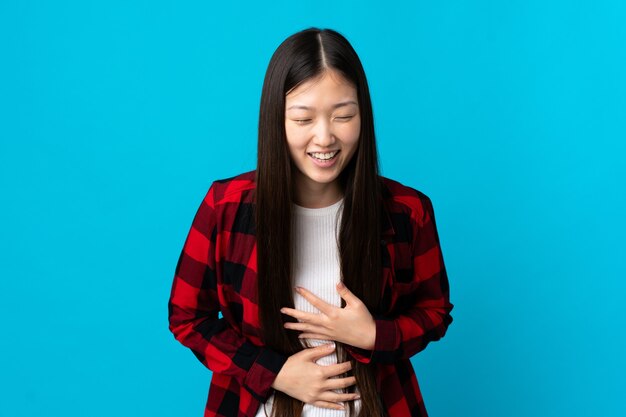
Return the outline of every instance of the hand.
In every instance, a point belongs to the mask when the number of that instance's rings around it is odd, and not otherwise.
[[[288,322],[284,323],[284,328],[302,331],[299,338],[312,338],[328,340],[333,340],[356,347],[369,350],[373,350],[376,336],[376,324],[364,303],[352,293],[341,282],[337,284],[337,289],[340,295],[346,302],[346,306],[342,308],[329,304],[319,298],[304,288],[296,287],[296,291],[320,311],[320,313],[310,313],[286,307],[282,308],[281,312],[297,319],[298,323]]]
[[[272,387],[284,393],[305,403],[314,405],[318,407],[343,410],[344,406],[340,402],[354,400],[361,397],[354,393],[338,393],[332,390],[348,387],[355,384],[357,379],[353,376],[342,378],[332,378],[342,374],[352,369],[350,361],[326,366],[318,365],[316,360],[333,352],[335,344],[327,344],[319,346],[305,349],[289,357],[275,378]]]

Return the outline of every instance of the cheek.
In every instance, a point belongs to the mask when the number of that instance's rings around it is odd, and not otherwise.
[[[287,125],[285,129],[286,136],[288,145],[290,149],[300,147],[303,141],[302,139],[303,137],[301,129],[296,129]]]
[[[358,141],[360,133],[360,123],[352,123],[345,126],[341,129],[341,137],[343,141],[346,145],[355,145]]]
[[[297,157],[303,153],[305,149],[306,141],[302,140],[302,135],[291,135],[287,131],[287,143],[290,155],[293,157]]]

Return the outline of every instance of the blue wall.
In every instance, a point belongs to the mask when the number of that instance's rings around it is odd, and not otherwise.
[[[0,178],[1,191],[0,282],[2,333],[0,340],[0,416],[201,416],[211,374],[167,330],[167,302],[175,264],[196,209],[211,181],[255,168],[256,126],[262,78],[272,52],[287,35],[312,25],[337,29],[351,39],[363,62],[371,84],[383,174],[422,190],[433,200],[450,281],[454,320],[446,337],[413,358],[428,410],[432,416],[626,416],[623,377],[626,371],[625,245],[626,181],[626,4],[622,1],[470,1],[383,3],[308,1],[237,2],[233,4],[110,1],[2,2],[0,6]]]

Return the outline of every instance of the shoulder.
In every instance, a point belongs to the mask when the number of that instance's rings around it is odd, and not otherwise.
[[[410,215],[411,218],[421,223],[426,216],[432,212],[432,203],[430,199],[426,194],[419,190],[410,186],[389,178],[381,176],[383,197],[387,208],[391,213],[398,214],[404,213]]]
[[[256,187],[255,177],[256,171],[252,170],[226,178],[218,179],[214,180],[209,189],[207,196],[214,205],[218,205],[229,202],[237,202],[239,203],[252,201],[252,192]]]

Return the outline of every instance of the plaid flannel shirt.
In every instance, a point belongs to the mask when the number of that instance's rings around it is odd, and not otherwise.
[[[273,392],[271,385],[287,357],[265,346],[260,333],[256,285],[257,260],[252,191],[255,187],[255,170],[213,182],[195,215],[177,264],[169,301],[169,328],[179,342],[190,349],[201,362],[213,372],[204,416],[253,417],[259,407]],[[409,358],[425,348],[429,342],[441,339],[452,320],[448,281],[439,242],[431,200],[423,193],[382,176],[385,207],[381,240],[383,247],[383,293],[379,313],[373,314],[376,325],[375,347],[371,351],[353,347],[346,348],[356,360],[375,366],[378,388],[388,417],[427,416],[417,379]]]

